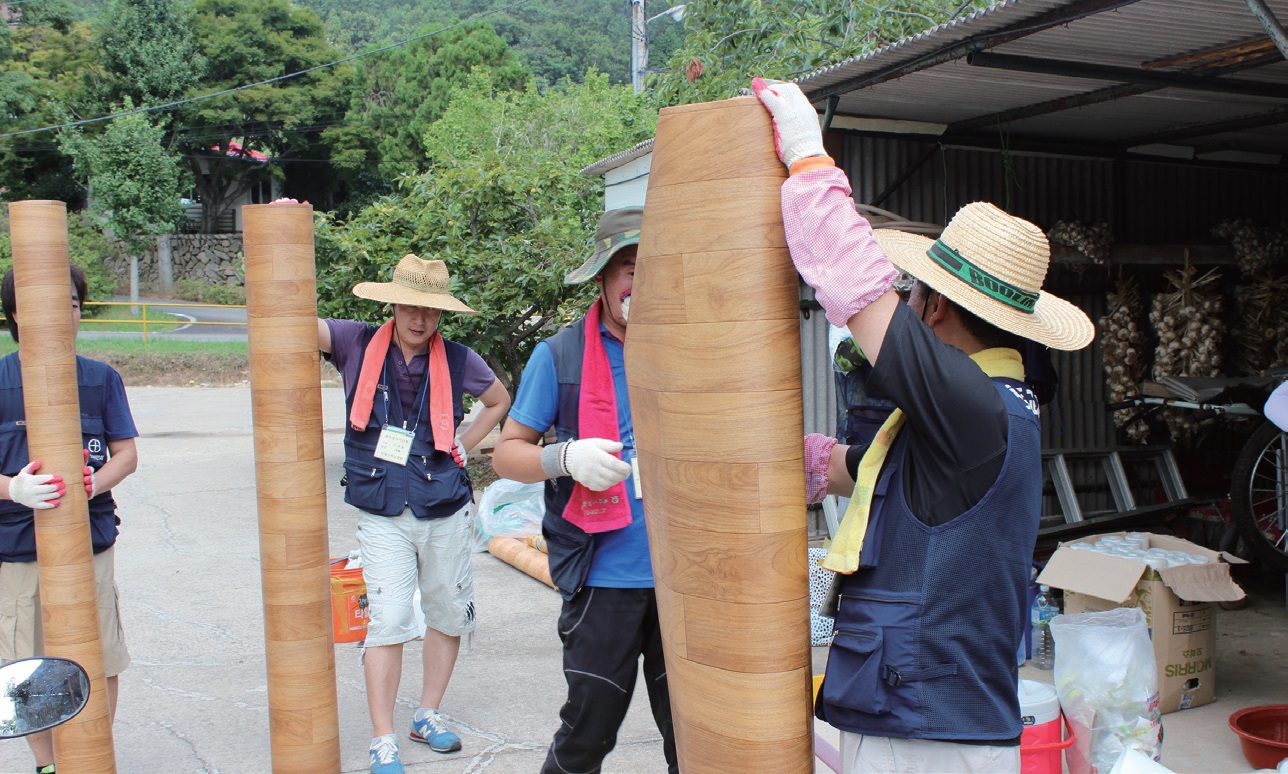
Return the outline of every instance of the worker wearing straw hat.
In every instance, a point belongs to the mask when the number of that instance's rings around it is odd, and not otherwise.
[[[817,112],[796,85],[753,80],[753,89],[773,118],[776,148],[791,174],[780,190],[786,235],[793,261],[835,325],[845,325],[873,366],[870,384],[898,406],[869,445],[848,448],[814,437],[806,442],[807,489],[817,499],[827,490],[854,495],[823,566],[838,572],[835,634],[816,708],[817,715],[842,731],[842,771],[1019,771],[1021,726],[1015,656],[1022,633],[1030,565],[1037,536],[1042,483],[1038,401],[1028,384],[1020,353],[1025,339],[1060,350],[1078,350],[1093,341],[1094,328],[1083,311],[1041,289],[1049,263],[1049,246],[1041,229],[986,202],[969,203],[954,215],[937,240],[897,231],[874,231],[855,208],[847,179],[824,152]],[[891,289],[899,266],[917,279],[906,303]]]
[[[472,634],[475,624],[471,561],[473,493],[466,465],[466,450],[474,448],[503,418],[511,403],[507,391],[479,355],[466,346],[444,339],[437,329],[443,313],[478,314],[450,293],[450,279],[445,263],[408,254],[399,261],[389,282],[359,282],[352,290],[356,296],[391,305],[392,319],[378,326],[350,320],[318,320],[319,349],[328,355],[343,377],[348,415],[345,437],[345,501],[360,508],[357,534],[370,607],[363,661],[373,728],[371,774],[403,773],[393,724],[404,643],[423,636],[423,678],[419,706],[412,719],[410,738],[444,754],[461,749],[461,741],[439,708],[453,671],[462,636]],[[460,436],[456,434],[464,416],[463,397],[466,393],[479,399],[484,409]],[[412,600],[419,587],[426,628],[417,622]]]

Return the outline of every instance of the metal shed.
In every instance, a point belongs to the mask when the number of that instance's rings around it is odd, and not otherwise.
[[[1233,264],[1233,251],[1211,233],[1215,223],[1233,217],[1278,224],[1288,219],[1288,41],[1279,20],[1288,16],[1288,0],[1009,0],[904,40],[796,79],[822,113],[826,144],[851,179],[856,201],[885,208],[910,220],[944,224],[962,204],[987,199],[1047,230],[1060,219],[1108,224],[1116,239],[1107,267],[1093,266],[1071,249],[1057,247],[1047,287],[1082,307],[1095,322],[1102,314],[1114,271],[1129,270],[1155,274],[1185,264]],[[1054,359],[1062,381],[1059,397],[1043,424],[1045,449],[1111,448],[1118,441],[1106,403],[1100,346],[1058,355]],[[826,321],[810,311],[811,292],[802,286],[802,332],[806,431],[833,431],[835,404]],[[649,140],[583,170],[605,176],[610,207],[643,203],[651,144]],[[1094,467],[1074,472],[1080,486],[1093,488],[1104,472]],[[1145,474],[1141,489],[1161,490],[1165,473]],[[1089,508],[1112,510],[1108,488]]]

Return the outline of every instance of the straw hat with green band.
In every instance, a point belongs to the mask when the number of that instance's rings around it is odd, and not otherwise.
[[[595,232],[594,253],[583,265],[566,275],[564,280],[565,284],[577,284],[591,279],[599,273],[615,253],[626,246],[639,244],[643,207],[632,207],[609,210],[601,218]]]
[[[1043,232],[1032,223],[1010,215],[990,203],[977,202],[961,207],[936,241],[920,235],[878,228],[873,235],[895,265],[919,279],[971,313],[1001,329],[1060,350],[1078,350],[1088,345],[1095,336],[1094,326],[1082,309],[1041,289],[1050,261],[1050,246]]]

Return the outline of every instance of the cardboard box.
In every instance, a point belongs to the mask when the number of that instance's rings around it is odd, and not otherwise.
[[[1212,551],[1179,538],[1148,533],[1148,546],[1206,556],[1208,564],[1170,567],[1156,571],[1144,562],[1069,547],[1076,543],[1094,543],[1105,535],[1097,535],[1061,544],[1036,581],[1064,590],[1064,613],[1095,612],[1121,607],[1138,607],[1145,613],[1157,664],[1161,714],[1211,703],[1215,698],[1215,653],[1217,601],[1238,601],[1246,595],[1230,577],[1230,565],[1247,563],[1231,554]]]

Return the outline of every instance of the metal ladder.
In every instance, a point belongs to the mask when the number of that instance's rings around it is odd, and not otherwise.
[[[1105,480],[1118,514],[1123,514],[1137,510],[1139,506],[1133,493],[1124,456],[1134,463],[1152,463],[1168,504],[1190,499],[1171,448],[1121,447],[1122,448],[1074,450],[1051,450],[1043,452],[1043,460],[1066,524],[1082,522],[1086,517],[1070,471],[1069,461],[1077,459],[1098,460],[1103,468]]]

